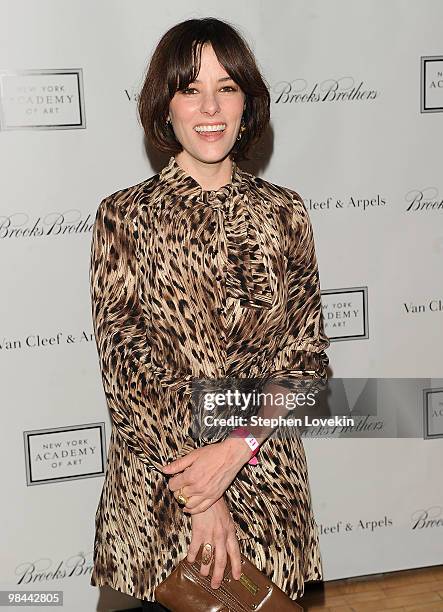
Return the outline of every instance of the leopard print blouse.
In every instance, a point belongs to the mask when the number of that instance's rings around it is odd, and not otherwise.
[[[217,190],[207,191],[180,167],[173,155],[162,171],[141,182],[105,197],[97,209],[91,246],[90,279],[93,324],[104,391],[112,423],[105,478],[96,513],[91,586],[107,585],[137,598],[155,601],[155,588],[186,555],[191,539],[191,517],[179,507],[159,466],[202,445],[206,440],[191,435],[190,392],[194,378],[304,376],[326,380],[329,341],[324,332],[319,279],[312,227],[302,198],[294,191],[252,175],[233,162],[231,182]],[[317,524],[312,511],[306,457],[300,437],[281,438],[272,434],[260,448],[258,465],[245,464],[224,494],[236,527],[241,551],[294,600],[303,596],[305,581],[323,579]]]

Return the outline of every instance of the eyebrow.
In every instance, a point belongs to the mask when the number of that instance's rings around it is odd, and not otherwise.
[[[229,76],[225,77],[223,77],[219,79],[218,78],[218,82],[226,81],[230,80],[234,80]],[[200,83],[202,81],[198,79],[196,79],[192,82],[196,83]]]

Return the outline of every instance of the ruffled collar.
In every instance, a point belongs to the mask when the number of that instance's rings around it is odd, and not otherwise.
[[[245,173],[237,164],[235,161],[232,161],[231,181],[225,185],[216,190],[204,190],[201,185],[178,164],[175,156],[171,156],[168,163],[160,173],[160,180],[167,186],[171,187],[175,195],[187,196],[208,203],[216,201],[222,202],[231,197],[235,191],[237,193],[242,193],[246,190]]]

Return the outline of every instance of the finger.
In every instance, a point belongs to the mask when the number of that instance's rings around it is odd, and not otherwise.
[[[177,459],[167,464],[159,466],[163,473],[168,474],[174,474],[182,471],[186,468],[190,466],[195,461],[197,448],[184,456]]]
[[[185,497],[188,503],[192,498],[187,491],[187,487],[184,487],[174,492],[174,496],[177,501],[180,505],[183,512],[186,512],[186,503],[184,506],[181,501],[178,500],[181,495]]]
[[[169,479],[168,486],[170,490],[174,492],[180,489],[184,489],[186,486],[186,496],[188,497],[194,495],[199,495],[202,493],[198,487],[196,482],[192,477],[189,471],[185,470],[185,471]]]
[[[177,487],[174,486],[173,490],[174,494],[179,491],[187,498],[188,502],[193,498],[193,504],[195,504],[197,499],[203,500],[206,495],[203,498],[203,494],[200,492],[195,490],[195,487],[191,483],[188,475],[187,477],[185,473],[181,476],[182,482],[181,486]]]
[[[200,564],[200,574],[204,576],[208,576],[211,568],[212,567],[214,562],[215,548],[212,536],[210,536],[203,539],[204,540],[204,544],[210,543],[212,546],[212,555],[211,562],[205,565],[202,561]]]
[[[184,508],[187,511],[193,510],[201,505],[205,500],[205,498],[200,495],[189,493],[191,494],[187,495],[188,500]]]
[[[188,508],[188,504],[182,508],[187,513],[191,515],[196,514],[198,514],[205,511],[213,505],[217,500],[210,498],[209,499],[205,499],[198,504],[197,506],[190,508]],[[201,497],[198,498],[201,499]]]
[[[202,537],[198,535],[196,537],[193,533],[192,537],[191,542],[188,549],[187,556],[187,561],[191,563],[193,563],[195,560],[201,545],[202,545]]]
[[[211,587],[215,589],[219,587],[222,581],[227,561],[226,542],[223,537],[215,539],[215,561],[212,574],[211,583]]]
[[[237,580],[240,578],[242,571],[241,557],[239,544],[235,531],[231,531],[233,532],[228,536],[226,543],[227,553],[228,551],[231,567],[231,572],[234,579]]]
[[[183,473],[181,473],[169,479],[168,484],[168,486],[171,491],[175,491],[179,489],[184,487],[185,485],[189,485],[189,481]]]
[[[185,485],[183,485],[179,487],[174,487],[174,488],[170,490],[172,491],[175,498],[177,498],[179,494],[180,494],[184,495],[187,499],[191,499],[190,498],[189,488]]]
[[[180,490],[186,497],[190,498],[191,496],[198,495],[198,493],[192,485],[192,481],[185,474],[181,474],[174,477],[168,484],[169,489],[174,493]]]
[[[196,492],[192,487],[188,485],[187,487],[188,495],[187,493],[188,501],[186,505],[188,510],[193,510],[205,503],[208,504],[205,509],[209,507],[214,503],[215,499],[213,495],[207,492],[203,494]],[[199,511],[202,512],[201,508]]]

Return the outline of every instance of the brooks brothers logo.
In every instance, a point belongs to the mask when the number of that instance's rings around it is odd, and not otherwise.
[[[426,439],[443,438],[443,388],[429,388],[423,390],[423,430],[423,437]]]
[[[331,341],[366,339],[369,337],[368,332],[368,287],[361,287],[347,288],[331,290],[325,290],[321,291],[325,331]]]
[[[47,556],[31,561],[24,561],[17,565],[14,573],[17,578],[17,585],[36,584],[41,585],[48,582],[64,579],[87,575],[91,574],[93,568],[92,563],[92,551],[87,555],[81,551],[67,558],[57,561],[53,561]]]
[[[70,209],[63,212],[58,211],[47,213],[43,216],[32,218],[26,213],[15,212],[8,216],[0,216],[0,239],[23,238],[67,235],[87,233],[91,233],[94,223],[94,218],[89,212],[85,219],[79,210],[75,209]]]
[[[439,196],[438,189],[434,187],[428,187],[421,190],[417,189],[410,190],[405,197],[407,203],[406,212],[427,211],[443,211],[443,198]]]
[[[346,76],[335,79],[333,78],[326,79],[320,82],[310,83],[306,80],[302,78],[297,78],[291,81],[281,81],[276,83],[272,88],[275,104],[281,104],[312,103],[331,102],[364,102],[368,100],[374,100],[380,95],[378,91],[367,87],[362,80],[358,82],[352,77]]]
[[[28,69],[30,70],[7,71],[0,72],[0,126],[2,130],[21,129],[73,129],[86,127],[84,105],[82,69]]]
[[[351,209],[352,210],[366,211],[368,210],[379,209],[386,206],[386,199],[377,194],[372,197],[360,198],[352,196],[342,199],[329,196],[322,200],[314,200],[310,198],[305,198],[304,200],[306,207],[310,210],[318,211],[319,210],[334,210],[338,209],[347,210]]]
[[[442,510],[443,510],[441,506],[432,506],[430,507],[416,510],[412,515],[411,520],[411,525],[414,530],[438,528],[443,528],[443,517]]]
[[[91,424],[27,431],[23,432],[25,449],[27,485],[32,485],[99,476],[104,475],[105,457],[105,436],[104,423],[95,423]]]
[[[421,105],[420,109],[421,113],[438,112],[443,112],[443,56],[422,56],[420,64],[421,72],[421,76],[420,80],[421,84]]]

